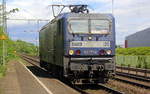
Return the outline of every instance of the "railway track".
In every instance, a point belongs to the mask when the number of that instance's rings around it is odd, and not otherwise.
[[[146,80],[144,81],[150,81],[150,75],[149,77],[150,73],[150,69],[134,68],[135,67],[118,66],[116,66],[116,70],[118,75],[121,75],[119,74],[126,76],[138,79],[139,80],[144,80],[142,81]],[[125,71],[126,71],[126,72],[125,73]],[[142,74],[144,75],[141,75]]]
[[[116,71],[116,75],[122,77],[130,78],[134,80],[135,81],[129,81],[129,80],[116,77],[112,79],[119,81],[130,84],[143,88],[148,89],[150,89],[150,85],[140,84],[143,83],[148,83],[146,84],[150,83],[150,77],[140,75],[128,73],[124,72]],[[143,72],[143,69],[130,68],[126,67],[121,69],[129,70],[127,69],[129,69],[130,72],[131,70],[136,72],[138,69],[138,71]],[[121,68],[120,66],[119,69]]]
[[[122,72],[116,72],[116,75],[122,76],[135,79],[138,80],[148,82],[150,82],[150,79],[147,77],[136,75]]]
[[[116,77],[112,79],[119,81],[130,84],[143,88],[148,89],[150,89],[150,86],[142,84],[137,82],[131,81],[125,79],[121,79],[121,78]]]
[[[70,85],[69,83],[69,86],[73,88],[82,94],[90,94],[90,93],[83,90],[82,87],[86,87],[87,85],[87,89],[90,85],[90,87],[95,87],[97,89],[105,90],[107,92],[113,94],[124,94],[124,93],[109,87],[102,84],[89,84],[91,85],[87,84],[89,85],[86,84],[86,85],[78,86]],[[26,61],[33,65],[38,67],[39,68],[40,68],[45,71],[48,71],[44,69],[39,66],[39,60],[38,60],[33,57],[25,55],[20,55],[21,57],[22,58]]]
[[[78,84],[75,88],[79,91],[81,91],[82,94],[92,94],[84,90],[85,89],[90,89],[95,90],[93,89],[98,90],[103,90],[109,93],[110,94],[124,94],[124,92],[121,92],[112,88],[109,87],[103,84],[84,84],[86,85],[82,85],[78,86]]]
[[[98,87],[105,90],[110,93],[113,94],[124,94],[124,93],[114,89],[106,86],[102,84],[100,84],[96,86]]]

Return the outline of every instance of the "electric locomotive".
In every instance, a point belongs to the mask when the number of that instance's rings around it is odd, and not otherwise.
[[[89,13],[89,12],[86,5],[69,5],[71,12],[67,13],[62,13],[57,16],[40,30],[39,38],[40,42],[40,66],[43,67],[49,71],[53,73],[59,77],[64,77],[68,79],[72,82],[76,83],[80,82],[85,83],[92,83],[107,82],[109,78],[113,76],[115,73],[115,21],[113,15],[109,14],[91,13]]]

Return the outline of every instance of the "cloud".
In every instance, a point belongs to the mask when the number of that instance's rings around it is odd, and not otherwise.
[[[150,27],[150,4],[149,6],[150,1],[148,0],[113,0],[114,2],[114,14],[116,21],[116,28],[117,44],[123,44],[124,42],[125,37],[130,34],[132,34],[145,28]],[[10,10],[14,8],[18,8],[21,10],[17,13],[12,14],[8,17],[11,18],[22,18],[27,19],[25,18],[36,19],[51,19],[53,18],[51,8],[47,6],[49,5],[54,4],[66,4],[64,5],[71,4],[86,4],[90,5],[90,8],[93,8],[95,12],[101,13],[108,12],[106,13],[111,13],[112,4],[112,0],[9,0],[7,4],[7,10]],[[19,26],[26,25],[27,25],[27,22],[23,21],[9,21],[9,26],[13,27],[15,25]]]
[[[45,1],[41,0],[15,0],[11,1],[9,0],[7,3],[7,11],[8,11],[14,8],[19,8],[19,12],[15,13],[13,13],[7,17],[13,19],[14,19],[18,18],[17,19],[21,18],[19,19],[52,19],[53,17],[51,8],[47,6],[54,4],[66,4],[64,5],[73,4],[87,4],[91,6],[94,6],[89,4],[94,2],[97,3],[98,3],[102,6],[103,5],[107,5],[108,2],[109,4],[111,0],[93,0],[95,1],[91,0],[86,1],[80,0],[43,0]],[[25,22],[21,21],[9,21],[10,24],[15,25],[25,24]],[[55,10],[56,12],[57,14],[59,10]]]
[[[114,5],[114,13],[116,21],[116,27],[117,39],[117,43],[120,44],[124,44],[125,37],[136,32],[144,29],[150,27],[150,7],[149,5],[150,1],[148,0],[123,0],[125,1],[119,0],[115,0]]]
[[[14,8],[19,8],[19,12],[15,13],[13,13],[10,15],[8,16],[11,18],[21,18],[28,19],[26,18],[31,19],[42,19],[40,18],[44,19],[48,19],[51,15],[51,13],[49,13],[49,9],[46,7],[50,4],[49,3],[45,4],[44,1],[42,4],[42,0],[19,0],[19,3],[18,0],[14,0],[13,2],[9,2],[7,5],[7,10],[10,10]],[[48,0],[44,0],[47,1],[48,3]]]

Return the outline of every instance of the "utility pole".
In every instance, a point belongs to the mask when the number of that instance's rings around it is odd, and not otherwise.
[[[5,65],[7,53],[7,46],[6,42],[8,35],[9,37],[7,30],[7,15],[11,13],[16,11],[16,9],[11,10],[10,12],[6,12],[6,0],[2,0],[2,7],[1,5],[2,11],[2,15],[1,14],[0,16],[2,16],[2,24],[1,23],[2,27],[3,35],[0,36],[0,40],[2,40],[2,64]]]
[[[4,0],[2,2],[2,22],[3,30],[3,34],[6,34],[6,1]],[[6,57],[5,44],[5,39],[2,40],[2,46],[3,44],[2,48],[2,52],[3,54],[2,59],[2,63],[4,66]]]
[[[37,50],[37,56],[39,56],[39,48],[38,44],[39,46],[38,41],[38,37],[36,35],[36,44],[37,48],[36,46]],[[37,22],[37,30],[39,36],[39,25],[40,21],[38,19]]]
[[[114,0],[112,0],[112,14],[114,14]]]

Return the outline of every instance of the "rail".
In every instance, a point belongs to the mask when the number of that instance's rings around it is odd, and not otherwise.
[[[86,91],[84,91],[85,87],[87,89],[91,89],[91,87],[93,91],[93,89],[98,90],[104,90],[109,93],[114,94],[123,94],[125,93],[118,90],[116,90],[103,84],[81,84],[83,85],[79,85],[75,86],[75,89],[79,91],[80,91],[81,94],[90,94]],[[84,89],[83,90],[83,88],[84,88]]]
[[[112,94],[124,94],[124,92],[121,92],[112,88],[106,86],[102,84],[97,84],[99,85],[96,84],[92,84],[98,87],[98,89],[102,89]],[[42,68],[38,65],[36,64],[40,61],[35,58],[30,56],[29,56],[22,54],[24,55],[20,55],[24,60],[32,64],[33,65],[34,65],[44,70],[45,72],[46,70]],[[76,87],[70,86],[73,88],[78,91],[82,94],[90,94],[87,92],[82,90],[82,89],[75,86]],[[35,62],[37,63],[32,63]]]
[[[140,88],[150,89],[150,86],[142,84],[135,82],[126,80],[119,78],[116,77],[112,79],[123,82],[137,86],[142,87]]]
[[[107,91],[112,94],[124,94],[124,92],[121,92],[112,88],[106,86],[102,84],[99,84],[98,86],[103,89]]]
[[[126,66],[116,66],[116,68],[126,70],[132,71],[143,72],[150,73],[150,69],[147,69],[137,68]]]
[[[147,75],[150,74],[150,69],[148,69],[136,68],[128,66],[116,66],[116,69],[120,69],[122,73],[124,69],[125,70],[126,70],[128,74],[132,71],[136,72],[135,73],[135,75],[138,75],[140,73],[144,73],[144,77],[145,77],[149,76]]]
[[[138,76],[134,74],[125,73],[121,72],[116,72],[116,75],[130,78],[142,81],[149,82],[150,82],[150,78],[148,77],[138,75]]]

